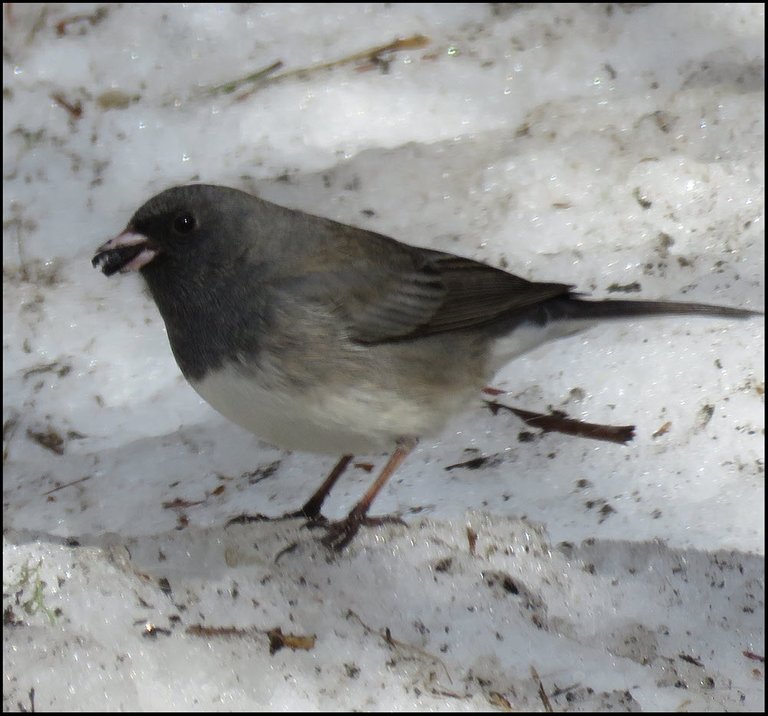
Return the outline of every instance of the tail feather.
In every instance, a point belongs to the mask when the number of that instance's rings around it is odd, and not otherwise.
[[[666,315],[696,315],[729,318],[743,319],[764,314],[762,312],[738,308],[697,303],[632,300],[587,300],[570,297],[566,299],[556,299],[550,302],[548,314],[553,318],[602,319],[661,316]]]
[[[764,314],[753,310],[695,303],[633,300],[586,300],[572,296],[545,300],[517,315],[512,322],[496,324],[496,340],[493,346],[493,366],[495,371],[510,360],[548,341],[578,333],[603,320],[651,317],[655,316],[692,315],[738,319],[743,319]]]

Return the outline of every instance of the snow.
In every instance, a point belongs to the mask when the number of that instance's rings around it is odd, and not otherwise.
[[[239,513],[278,515],[299,508],[335,463],[333,458],[279,451],[221,418],[183,381],[169,351],[162,322],[138,275],[106,278],[89,265],[96,247],[119,232],[141,202],[170,185],[198,181],[236,186],[278,203],[498,265],[526,278],[567,282],[595,296],[674,298],[762,309],[764,285],[764,14],[763,5],[198,4],[4,5],[3,219],[4,545],[4,709],[75,710],[545,710],[764,710],[764,322],[673,318],[606,325],[545,346],[507,365],[494,382],[503,403],[545,413],[550,407],[591,422],[637,426],[635,440],[625,447],[532,430],[508,413],[491,414],[479,399],[437,439],[422,441],[374,503],[373,515],[400,514],[406,523],[364,529],[345,553],[331,555],[299,520],[227,525]],[[282,61],[272,78],[421,34],[429,44],[287,77],[228,94],[207,90]],[[343,516],[370,484],[384,456],[358,456],[323,508],[329,519]],[[269,630],[306,638],[270,653]],[[477,470],[452,466],[479,456],[492,458]]]

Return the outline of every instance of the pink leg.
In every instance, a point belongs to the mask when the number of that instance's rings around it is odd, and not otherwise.
[[[350,512],[345,519],[329,526],[327,536],[323,539],[323,543],[339,551],[349,544],[358,531],[361,525],[370,522],[379,524],[382,520],[371,520],[366,516],[371,505],[378,494],[392,475],[413,449],[417,442],[414,438],[401,440],[386,464],[374,482]]]
[[[353,456],[348,454],[341,457],[336,465],[322,484],[302,507],[297,511],[288,515],[290,517],[304,517],[310,520],[317,520],[320,516],[321,509],[324,502],[333,487],[340,477],[346,470]]]

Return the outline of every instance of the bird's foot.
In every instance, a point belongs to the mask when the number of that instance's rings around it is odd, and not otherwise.
[[[386,524],[397,524],[404,525],[405,523],[399,516],[395,515],[376,517],[369,517],[364,514],[358,514],[353,510],[345,519],[327,524],[327,533],[321,540],[323,545],[337,552],[341,552],[354,538],[361,527],[376,527]]]

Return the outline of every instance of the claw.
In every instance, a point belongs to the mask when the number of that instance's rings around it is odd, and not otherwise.
[[[378,517],[369,517],[362,515],[358,515],[353,512],[344,519],[327,525],[327,534],[320,540],[324,546],[337,552],[341,552],[354,538],[362,527],[378,527],[384,524],[396,524],[403,525],[407,524],[399,516],[393,515]]]

